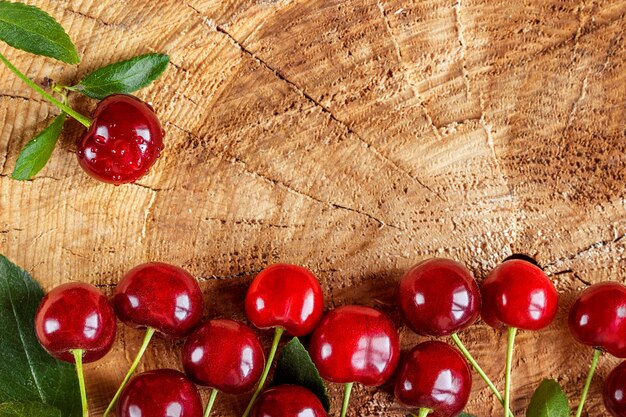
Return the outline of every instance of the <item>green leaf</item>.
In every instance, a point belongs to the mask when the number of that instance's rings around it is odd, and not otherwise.
[[[279,356],[273,380],[271,385],[291,384],[303,386],[313,392],[320,400],[326,411],[330,411],[330,401],[326,386],[312,360],[309,354],[297,337],[295,337],[284,346]]]
[[[11,46],[28,52],[53,58],[71,64],[77,64],[80,60],[74,45],[62,26],[47,13],[33,6],[5,1],[0,1],[0,39]]]
[[[9,261],[6,257],[0,255],[0,322],[2,326],[0,337],[0,403],[9,402],[41,402],[59,409],[64,417],[81,417],[81,403],[78,383],[74,367],[70,364],[56,360],[45,352],[37,340],[34,329],[34,320],[37,308],[44,294],[38,283],[31,278],[29,274]]]
[[[169,62],[169,56],[162,54],[146,54],[124,61],[111,64],[96,70],[87,76],[78,84],[72,88],[91,98],[102,99],[108,95],[121,93],[128,94],[138,90],[148,85],[159,77],[166,68]]]
[[[473,415],[465,412],[463,412],[456,417],[477,417]]]
[[[0,417],[61,417],[61,414],[59,410],[46,404],[34,402],[23,403],[19,402],[10,402],[6,403],[0,404]]]
[[[534,393],[526,413],[526,417],[570,417],[570,411],[567,398],[558,383],[554,380],[544,379]]]
[[[65,113],[61,113],[55,118],[51,124],[38,134],[24,146],[17,159],[15,167],[12,174],[12,178],[18,180],[28,180],[38,173],[45,165],[48,161],[57,142],[67,116]]]

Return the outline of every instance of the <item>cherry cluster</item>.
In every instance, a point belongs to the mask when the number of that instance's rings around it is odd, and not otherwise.
[[[479,287],[469,270],[460,263],[447,259],[432,259],[421,262],[407,272],[399,282],[398,304],[408,326],[417,334],[433,337],[449,336],[459,349],[439,340],[431,340],[418,344],[401,359],[399,334],[393,322],[383,313],[371,307],[351,305],[334,308],[324,315],[322,288],[313,273],[303,267],[285,264],[274,264],[257,275],[246,292],[245,309],[249,321],[259,329],[274,329],[274,338],[267,359],[256,333],[244,323],[228,319],[212,319],[202,323],[203,297],[196,279],[183,269],[164,263],[143,264],[129,271],[117,285],[111,301],[94,286],[81,283],[63,284],[44,296],[36,316],[36,333],[41,344],[53,357],[76,364],[83,402],[83,412],[87,417],[87,405],[81,364],[101,359],[111,348],[115,338],[116,316],[127,325],[146,329],[144,340],[127,374],[104,414],[105,417],[115,408],[117,417],[191,417],[208,416],[218,393],[241,394],[256,388],[242,417],[326,417],[327,413],[316,395],[304,387],[286,384],[264,389],[280,340],[284,333],[299,337],[311,334],[308,351],[322,378],[330,382],[345,384],[341,416],[346,416],[353,383],[379,387],[395,375],[394,392],[398,401],[422,416],[449,417],[458,415],[468,403],[472,383],[471,367],[481,376],[503,406],[504,416],[514,416],[509,409],[513,344],[517,330],[539,330],[551,324],[557,311],[558,293],[546,274],[528,257],[512,257],[497,266]],[[587,288],[571,308],[569,319],[570,330],[577,340],[595,348],[594,358],[577,413],[580,417],[591,378],[601,352],[626,358],[626,286],[616,283],[600,283]],[[479,317],[496,329],[509,329],[504,395],[497,389],[460,340],[458,333],[472,325]],[[184,373],[170,369],[153,370],[132,376],[152,337],[156,333],[171,338],[187,337],[181,352]],[[625,361],[610,374],[605,384],[604,398],[607,409],[616,417],[626,417],[626,365]],[[212,391],[204,411],[196,385],[210,387]]]

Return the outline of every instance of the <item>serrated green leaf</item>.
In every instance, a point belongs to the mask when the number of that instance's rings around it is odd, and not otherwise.
[[[544,379],[534,393],[526,413],[526,417],[570,417],[570,412],[567,396],[565,395],[560,386],[556,381],[548,379]]]
[[[463,412],[456,417],[477,417],[473,415],[465,412]]]
[[[71,364],[58,361],[46,353],[37,340],[34,329],[34,319],[39,304],[44,295],[43,291],[37,282],[32,279],[28,273],[12,263],[5,257],[0,254],[0,321],[2,328],[0,339],[0,403],[9,402],[40,402],[58,408],[64,417],[80,417],[82,413],[78,382],[74,368]]]
[[[166,68],[169,62],[169,56],[162,54],[146,54],[124,61],[111,64],[96,70],[87,76],[78,84],[72,88],[91,98],[102,99],[111,94],[129,94],[138,90],[148,85],[159,77]]]
[[[15,48],[35,54],[54,58],[60,61],[76,65],[80,60],[75,47],[70,38],[60,24],[53,19],[50,15],[36,7],[24,4],[5,1],[0,1],[0,39]]]
[[[328,395],[327,388],[312,360],[308,352],[296,336],[284,346],[278,358],[277,365],[272,383],[273,386],[277,385],[288,384],[299,385],[308,389],[317,396],[327,412],[330,410],[330,400]]]
[[[19,402],[9,402],[0,404],[0,417],[61,417],[61,414],[59,410],[46,404],[34,402],[23,403]]]
[[[48,161],[57,142],[67,116],[65,113],[61,113],[54,119],[52,123],[38,134],[24,146],[17,159],[15,167],[12,174],[12,178],[18,180],[28,180],[38,173],[45,165]]]

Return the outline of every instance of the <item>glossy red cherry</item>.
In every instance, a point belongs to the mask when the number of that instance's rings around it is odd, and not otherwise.
[[[135,327],[149,327],[157,330],[166,336],[175,337],[182,337],[192,331],[201,319],[203,304],[202,294],[197,281],[192,275],[180,268],[169,264],[153,262],[140,265],[129,271],[117,285],[113,299],[114,308],[117,315],[122,321]]]
[[[604,383],[603,397],[606,408],[614,417],[626,417],[626,361],[624,361],[611,371]]]
[[[150,168],[155,162],[163,148],[163,139],[164,133],[157,117],[153,110],[149,105],[135,97],[128,95],[117,94],[106,97],[98,104],[93,116],[92,125],[88,130],[77,142],[77,156],[81,167],[91,176],[100,181],[117,184],[133,182],[147,173]]]
[[[252,411],[252,417],[327,417],[327,414],[318,398],[310,391],[304,387],[293,385],[280,385],[264,392],[258,399]]]
[[[583,292],[571,307],[568,320],[570,330],[575,339],[581,343],[601,349],[619,358],[626,358],[626,286],[615,282],[606,282],[592,285]]]
[[[69,283],[58,286],[44,296],[39,306],[35,319],[35,329],[38,340],[44,349],[51,355],[63,361],[74,363],[74,357],[70,351],[79,349],[83,350],[83,362],[87,363],[95,361],[103,357],[111,348],[115,339],[116,323],[113,309],[106,296],[94,286],[81,283]]]
[[[460,352],[445,343],[438,341],[428,341],[415,346],[401,362],[395,384],[395,396],[402,403],[411,407],[432,409],[428,416],[439,417],[452,417],[460,413],[468,402],[472,383],[470,368]]]
[[[116,417],[201,417],[204,413],[201,398],[195,385],[180,372],[170,369],[161,369],[145,372],[135,376],[123,390],[116,407]]]
[[[400,308],[405,320],[411,329],[420,335],[435,336],[443,336],[455,333],[468,327],[476,320],[480,312],[481,301],[479,288],[470,271],[458,262],[448,259],[430,259],[416,265],[407,272],[400,281],[398,294]]]
[[[311,332],[322,316],[323,304],[323,297],[320,285],[315,276],[307,269],[299,266],[286,264],[276,264],[270,266],[259,273],[253,281],[248,290],[245,301],[245,308],[248,319],[257,327],[263,329],[278,327],[284,328],[287,332],[294,336],[302,336]]]
[[[260,378],[265,362],[262,345],[254,332],[247,326],[237,321],[226,319],[215,319],[205,323],[194,331],[188,338],[183,348],[182,357],[185,373],[197,384],[208,386],[229,394],[240,394],[251,390]]]
[[[556,314],[558,305],[558,294],[554,286],[543,270],[529,262],[519,259],[511,259],[502,263],[492,271],[483,283],[481,288],[482,298],[482,317],[486,323],[495,328],[501,328],[505,326],[528,330],[539,330],[549,325],[553,320]]]
[[[384,314],[373,308],[361,306],[343,306],[330,311],[322,320],[312,335],[309,348],[312,359],[323,378],[335,383],[347,383],[356,382],[370,386],[377,386],[382,384],[391,377],[398,363],[399,357],[399,338],[397,330],[393,324]]]

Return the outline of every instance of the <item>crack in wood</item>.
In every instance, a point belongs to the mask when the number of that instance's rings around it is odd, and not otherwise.
[[[223,280],[239,278],[252,275],[256,275],[261,272],[265,268],[260,268],[249,271],[244,271],[232,274],[224,275],[219,275],[199,276],[197,277],[198,281],[203,282],[214,280]]]
[[[394,45],[397,57],[398,63],[407,82],[419,106],[422,110],[431,130],[436,138],[441,141],[444,140],[434,122],[430,113],[423,100],[421,95],[412,81],[407,75],[408,69],[404,60],[403,60],[400,46],[393,32],[391,27],[383,5],[379,1],[378,6],[384,21],[389,37]]]
[[[215,24],[213,20],[205,16],[198,10],[190,5],[187,5],[193,10],[207,20],[207,24],[213,29],[227,37],[238,49],[275,75],[278,78],[287,84],[316,107],[318,108],[332,120],[342,126],[347,132],[355,137],[369,149],[379,158],[392,166],[399,172],[406,176],[413,181],[433,194],[442,201],[447,201],[441,194],[433,189],[401,167],[394,161],[385,155],[371,143],[367,141],[357,132],[345,122],[337,117],[331,110],[310,95],[302,88],[286,77],[278,70],[249,50],[240,42],[219,24]],[[415,96],[424,110],[427,118],[436,136],[440,139],[442,139],[428,112],[423,105],[419,96],[413,88]]]
[[[273,228],[286,229],[298,229],[306,227],[306,224],[303,223],[299,224],[282,224],[272,223],[262,219],[227,219],[215,217],[206,217],[202,220],[207,221],[215,221],[224,224],[244,225],[255,226],[264,226]]]
[[[466,42],[464,37],[464,33],[463,26],[461,19],[461,0],[457,0],[454,8],[455,14],[455,22],[457,30],[457,35],[460,46],[460,54],[461,60],[462,74],[464,81],[466,89],[466,98],[469,99],[471,95],[471,90],[469,74],[466,63]]]
[[[570,262],[580,257],[583,257],[604,248],[608,247],[621,241],[626,236],[626,232],[625,234],[617,235],[614,238],[595,242],[580,250],[575,253],[555,260],[548,263],[544,265],[544,269],[566,262]]]
[[[106,27],[110,27],[120,29],[127,29],[127,26],[123,24],[106,22],[99,17],[92,16],[84,12],[79,11],[68,8],[65,8],[64,11],[72,14],[80,16],[85,19],[89,20],[94,21],[99,24]]]

